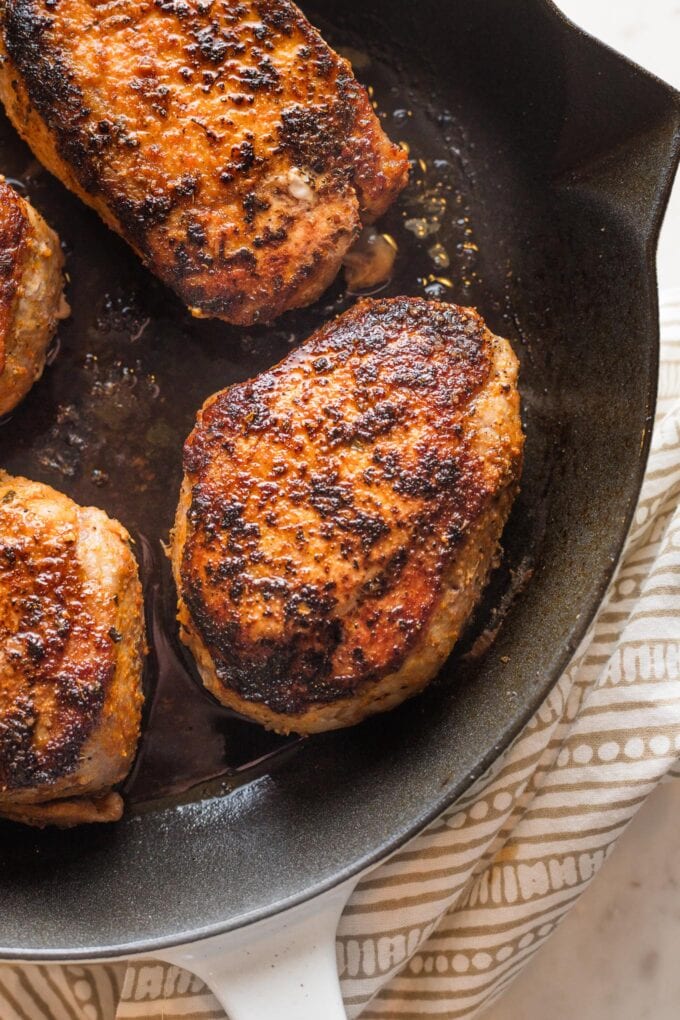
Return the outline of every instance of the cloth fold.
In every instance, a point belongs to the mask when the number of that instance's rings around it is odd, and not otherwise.
[[[652,448],[642,493],[623,557],[599,613],[564,675],[505,754],[442,816],[359,884],[341,919],[337,942],[338,964],[348,1016],[374,1020],[422,1020],[427,1017],[469,1020],[498,997],[559,923],[592,880],[639,807],[664,776],[680,775],[680,288],[664,295],[661,317],[662,337],[659,401]],[[146,961],[115,965],[48,967],[0,965],[0,1016],[4,1020],[220,1020],[225,1015],[202,981],[173,966]]]

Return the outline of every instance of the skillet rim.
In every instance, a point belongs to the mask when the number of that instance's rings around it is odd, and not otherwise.
[[[641,239],[647,280],[650,285],[645,309],[649,317],[650,375],[645,399],[646,407],[645,424],[620,532],[608,551],[605,566],[586,608],[581,613],[561,654],[557,656],[552,670],[516,717],[500,743],[495,744],[463,778],[448,788],[417,817],[391,837],[327,879],[269,905],[245,913],[242,917],[168,935],[106,946],[84,947],[68,950],[43,948],[30,952],[0,946],[0,961],[45,963],[95,961],[149,955],[165,950],[242,930],[286,912],[324,894],[388,858],[445,811],[507,750],[560,678],[593,620],[614,575],[633,520],[646,470],[653,428],[659,373],[659,311],[656,251],[660,230],[680,159],[680,93],[665,81],[588,32],[569,19],[552,0],[535,0],[568,32],[597,46],[663,90],[676,110],[676,131],[665,155],[665,163],[657,181],[645,237],[642,226],[636,227]]]

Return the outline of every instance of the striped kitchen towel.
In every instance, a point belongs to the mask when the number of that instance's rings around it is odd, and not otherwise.
[[[667,294],[662,309],[662,369],[654,441],[642,494],[622,561],[597,618],[565,674],[512,746],[474,786],[429,828],[360,882],[341,920],[336,946],[348,1016],[374,1020],[422,1020],[429,1017],[469,1019],[500,995],[581,895],[642,803],[663,777],[680,769],[680,290]],[[0,966],[0,1017],[4,1020],[221,1020],[225,1016],[205,985],[186,971],[149,960],[115,965],[48,967]]]

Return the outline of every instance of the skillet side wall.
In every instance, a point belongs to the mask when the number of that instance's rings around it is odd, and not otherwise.
[[[376,0],[369,5],[330,0],[319,9],[332,28],[331,41],[375,40],[369,47],[389,57],[408,86],[427,98],[436,88],[462,129],[461,169],[474,200],[476,239],[480,249],[479,276],[464,293],[454,284],[450,299],[478,305],[491,327],[510,336],[519,354],[528,444],[523,488],[505,541],[512,561],[536,560],[535,576],[513,606],[491,651],[477,665],[451,660],[440,683],[385,718],[308,743],[281,769],[229,795],[129,816],[120,826],[42,833],[0,824],[0,958],[75,958],[140,950],[239,925],[330,885],[397,846],[470,783],[508,742],[554,683],[596,609],[626,532],[642,478],[655,394],[658,345],[653,247],[674,164],[678,115],[671,91],[571,29],[541,0],[399,3]],[[46,422],[20,439],[0,434],[2,466],[45,475],[36,454],[50,429]],[[103,266],[130,265],[122,248],[86,214],[79,242],[100,245],[112,252]],[[246,345],[225,355],[242,376],[262,368],[270,351]],[[55,183],[44,192],[55,222],[81,213]],[[123,497],[101,490],[100,504],[127,522]],[[205,327],[210,357],[221,366],[212,333]]]

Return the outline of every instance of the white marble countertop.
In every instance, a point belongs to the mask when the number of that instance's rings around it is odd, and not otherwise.
[[[679,1020],[680,1010],[680,780],[662,785],[644,806],[593,883],[560,928],[503,997],[483,1014],[486,1020]],[[680,2],[676,0],[556,0],[569,18],[680,89]],[[659,288],[680,287],[680,181],[675,187],[664,225],[659,250]]]

